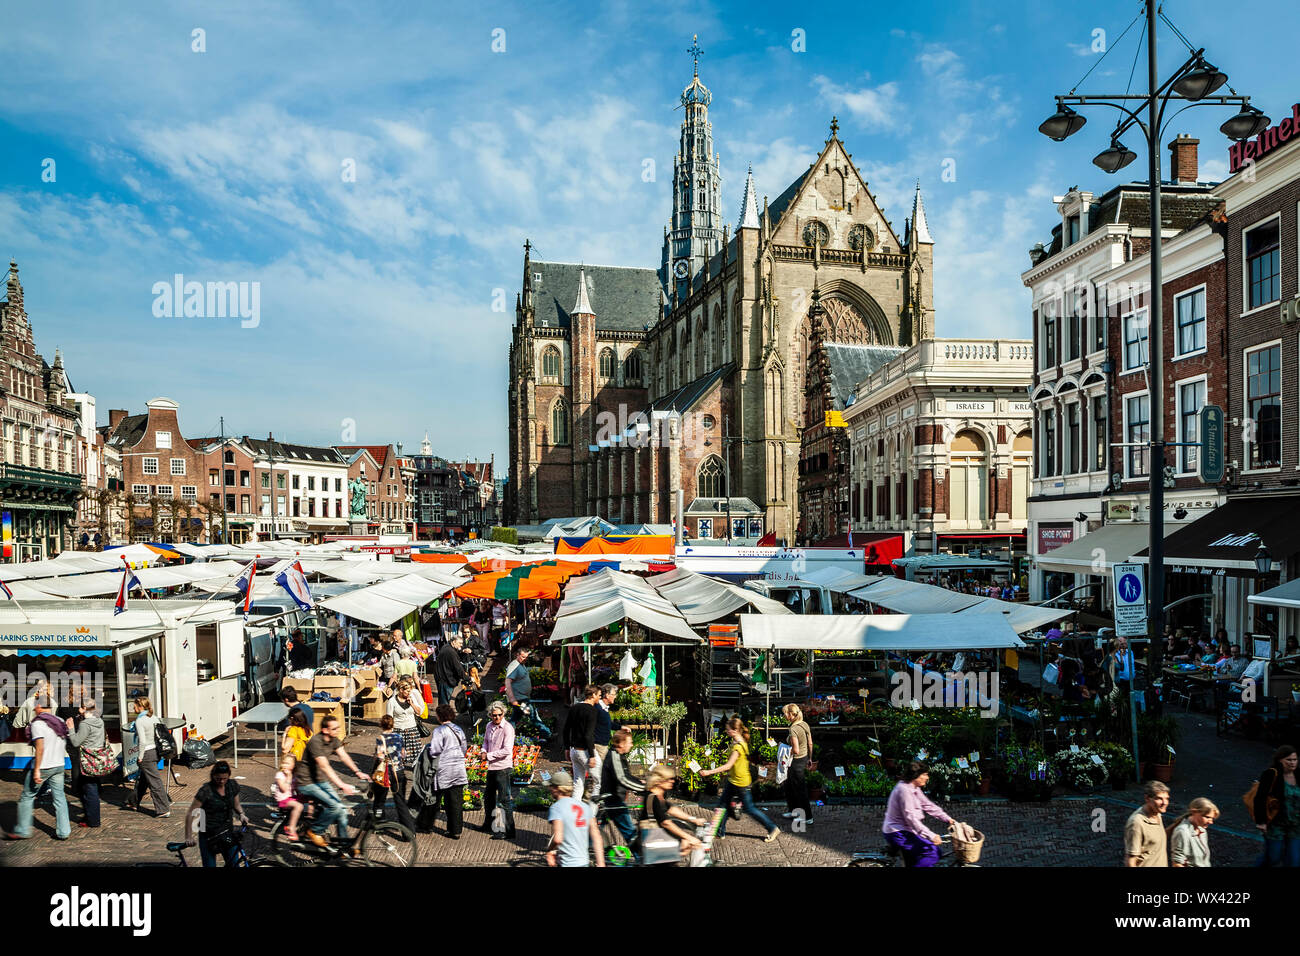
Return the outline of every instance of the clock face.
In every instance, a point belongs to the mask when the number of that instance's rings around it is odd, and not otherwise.
[[[676,278],[683,279],[687,277],[689,270],[689,262],[685,259],[679,259],[674,263],[673,272]]]

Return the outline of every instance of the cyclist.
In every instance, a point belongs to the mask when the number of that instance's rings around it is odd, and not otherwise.
[[[212,765],[209,782],[199,788],[187,815],[186,830],[186,846],[199,846],[203,867],[216,867],[216,857],[219,852],[224,858],[227,867],[235,866],[238,856],[238,842],[231,833],[235,817],[243,826],[248,826],[248,819],[240,804],[238,783],[231,779],[231,768],[228,762],[221,760]]]
[[[330,764],[330,756],[336,754],[360,781],[370,779],[361,772],[343,746],[338,717],[331,716],[324,719],[320,731],[307,742],[303,758],[295,767],[294,774],[300,795],[314,799],[323,810],[306,835],[315,846],[323,848],[328,847],[328,841],[324,834],[331,820],[335,822],[340,839],[346,841],[348,837],[348,810],[337,791],[349,796],[357,793],[356,789],[340,780]]]
[[[647,792],[638,823],[642,829],[656,825],[680,841],[683,857],[692,850],[704,846],[690,831],[682,828],[676,821],[683,821],[693,827],[703,825],[704,821],[692,817],[679,807],[671,806],[669,794],[677,778],[673,770],[663,764],[657,764],[649,772],[645,781]]]
[[[611,735],[610,746],[602,769],[600,790],[609,820],[613,823],[630,847],[635,841],[637,830],[625,801],[627,793],[646,794],[646,783],[631,773],[627,756],[632,746],[632,733],[621,728]]]
[[[929,766],[923,762],[911,761],[905,769],[902,778],[894,788],[889,798],[882,828],[887,843],[900,849],[906,867],[933,867],[939,858],[938,847],[942,838],[926,827],[923,819],[927,815],[948,823],[950,830],[956,822],[926,796],[922,791],[929,779]]]

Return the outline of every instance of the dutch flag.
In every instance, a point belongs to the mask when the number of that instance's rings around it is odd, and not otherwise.
[[[243,608],[243,618],[247,622],[253,590],[253,583],[256,567],[256,560],[250,562],[235,580],[235,587],[244,595]]]
[[[124,564],[124,572],[115,601],[114,610],[114,616],[127,610],[127,595],[130,589],[137,588],[143,590],[143,586],[136,575],[132,571],[128,565]]]
[[[283,588],[295,602],[300,610],[310,610],[314,604],[305,575],[299,561],[295,561],[275,577],[275,582]]]
[[[2,590],[4,595],[7,600],[13,600],[14,596],[12,591],[5,581],[0,580],[0,590]]]

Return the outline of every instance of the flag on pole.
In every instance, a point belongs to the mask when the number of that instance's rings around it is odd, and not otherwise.
[[[309,610],[313,607],[314,603],[305,574],[299,561],[295,561],[275,577],[275,582],[283,588],[294,601],[300,610]]]
[[[124,564],[124,572],[115,601],[114,610],[115,616],[127,610],[127,595],[130,589],[137,588],[143,590],[143,586],[128,564]]]
[[[0,590],[2,590],[6,599],[13,600],[14,596],[12,591],[4,581],[0,580]]]
[[[256,567],[256,560],[252,560],[234,581],[236,588],[244,595],[243,610],[243,618],[247,622],[253,590],[253,583]]]

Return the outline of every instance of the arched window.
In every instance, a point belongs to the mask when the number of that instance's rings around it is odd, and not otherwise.
[[[697,497],[706,498],[716,498],[725,497],[724,488],[725,484],[723,462],[716,456],[710,456],[701,464],[697,473]]]
[[[980,527],[987,521],[987,475],[985,441],[977,431],[963,430],[955,435],[950,445],[949,480],[949,521],[954,524],[960,522],[965,528]]]
[[[599,374],[602,379],[612,379],[615,375],[615,359],[613,349],[606,348],[601,351],[599,358]]]
[[[569,429],[569,415],[568,404],[564,398],[558,398],[553,406],[552,411],[552,445],[566,445],[570,444]]]
[[[561,358],[559,350],[551,345],[544,350],[542,358],[542,376],[544,381],[556,382],[560,381]]]
[[[642,359],[639,351],[635,350],[627,354],[623,363],[625,384],[640,384],[642,377]]]

